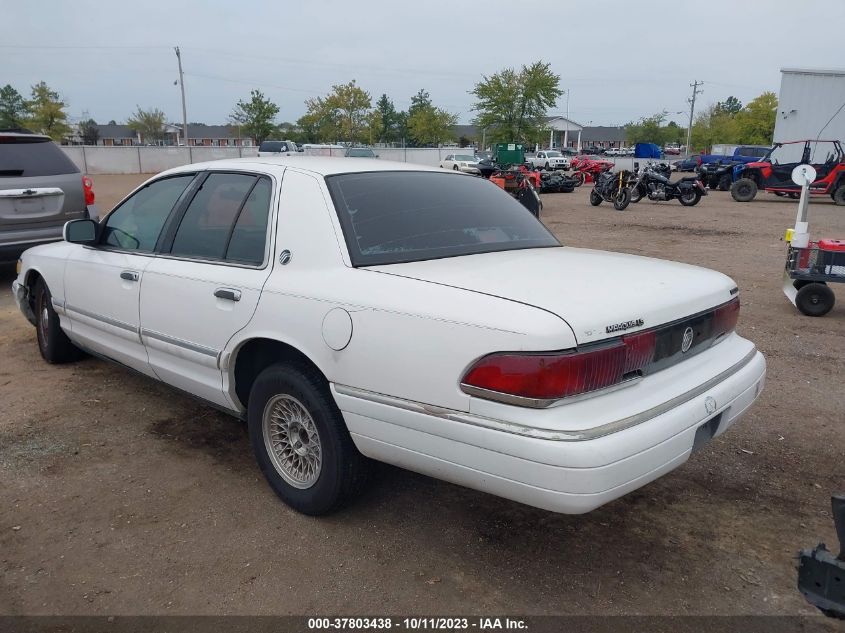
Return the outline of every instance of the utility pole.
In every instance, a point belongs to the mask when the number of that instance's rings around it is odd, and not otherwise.
[[[185,91],[183,74],[181,60],[181,55],[179,47],[175,47],[175,52],[177,57],[179,76],[179,82],[181,90],[182,108],[183,132],[184,143],[187,148],[188,144],[188,129],[186,112]]]
[[[686,153],[689,157],[691,148],[691,129],[693,124],[694,110],[697,93],[698,94],[702,92],[698,87],[704,83],[696,81],[689,86],[693,88],[692,98],[687,101],[690,103],[689,125],[688,126],[686,148]]]

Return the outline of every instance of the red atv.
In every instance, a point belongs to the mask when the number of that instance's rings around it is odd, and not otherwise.
[[[837,205],[845,205],[845,156],[839,141],[804,140],[782,143],[775,143],[772,149],[758,162],[736,165],[734,172],[734,182],[730,189],[733,199],[740,202],[752,201],[760,189],[780,196],[799,197],[802,188],[792,181],[791,173],[799,164],[809,164],[813,166],[817,175],[816,180],[809,186],[809,194],[814,195],[830,195]]]

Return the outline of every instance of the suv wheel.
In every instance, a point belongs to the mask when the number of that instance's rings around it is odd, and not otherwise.
[[[758,190],[756,182],[750,178],[741,178],[734,182],[730,189],[732,197],[739,202],[748,202],[754,199]]]
[[[298,511],[310,515],[321,515],[333,511],[357,493],[365,482],[368,463],[355,447],[341,414],[322,375],[313,368],[297,366],[273,365],[262,371],[256,379],[250,392],[248,411],[248,425],[251,444],[259,466],[271,487],[284,502]]]
[[[34,288],[37,341],[41,355],[47,362],[57,364],[70,362],[79,359],[82,355],[81,350],[74,345],[61,328],[58,315],[53,308],[51,294],[43,279],[38,279]]]

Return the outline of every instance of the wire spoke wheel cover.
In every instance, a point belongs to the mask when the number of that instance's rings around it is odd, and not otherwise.
[[[262,429],[265,446],[270,459],[279,475],[290,485],[299,489],[311,488],[318,481],[322,468],[322,444],[314,420],[303,404],[295,398],[285,393],[270,398],[264,408],[262,420]]]

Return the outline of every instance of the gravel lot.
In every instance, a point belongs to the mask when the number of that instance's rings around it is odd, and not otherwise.
[[[824,319],[803,318],[780,292],[785,229],[794,219],[796,203],[763,194],[752,204],[736,204],[727,193],[714,192],[694,208],[644,201],[619,214],[609,205],[589,206],[587,186],[573,193],[544,195],[544,222],[567,244],[660,257],[712,267],[732,276],[740,285],[743,304],[739,330],[766,354],[770,371],[762,398],[739,425],[698,453],[685,466],[636,492],[585,516],[556,515],[385,466],[360,501],[341,513],[320,520],[298,515],[277,500],[253,463],[244,424],[116,366],[92,359],[68,366],[47,366],[37,352],[34,330],[17,311],[9,293],[15,267],[0,266],[0,614],[375,614],[379,613],[668,614],[814,614],[796,590],[795,555],[820,539],[835,544],[828,494],[845,486],[845,392],[842,381],[845,355],[845,287],[839,292],[840,304]],[[845,210],[824,199],[811,205],[811,226],[816,235],[845,236]],[[95,176],[94,184],[101,209],[107,209],[145,176]]]

